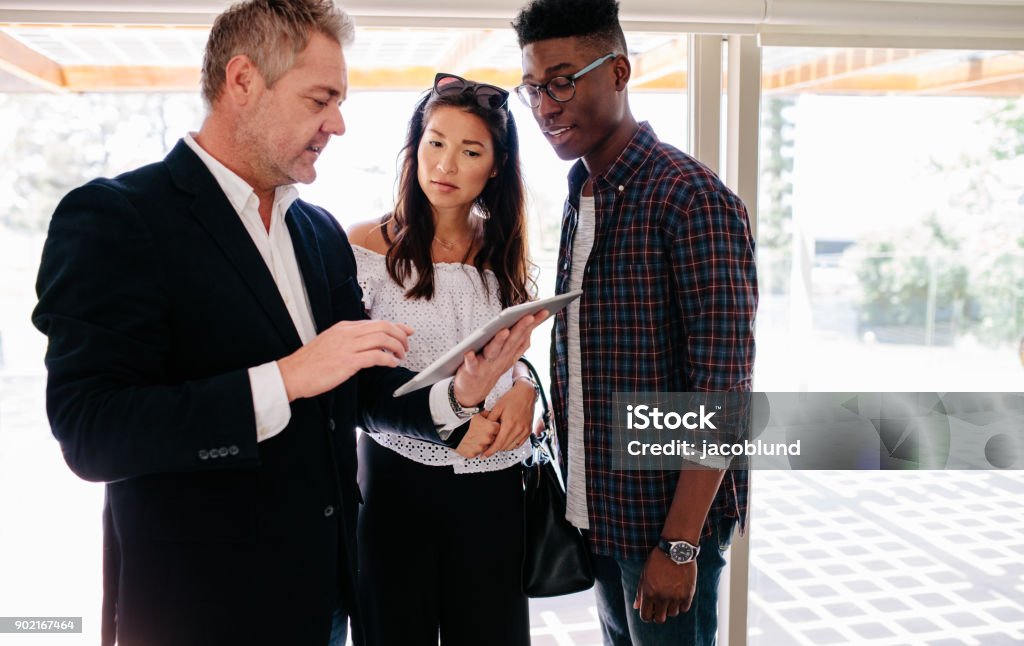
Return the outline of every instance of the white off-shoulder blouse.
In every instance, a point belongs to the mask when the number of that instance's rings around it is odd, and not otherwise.
[[[394,282],[387,272],[384,255],[353,244],[358,270],[358,281],[363,292],[364,305],[372,319],[405,323],[414,329],[403,366],[414,371],[420,371],[501,311],[497,279],[491,270],[485,270],[486,286],[475,267],[459,263],[434,263],[435,292],[432,299],[406,299],[406,289]],[[383,432],[368,434],[380,444],[421,464],[440,466],[451,465],[456,473],[474,473],[500,470],[518,463],[530,453],[529,438],[517,449],[499,452],[488,458],[463,458],[453,449],[397,434]],[[485,400],[485,407],[490,410],[513,385],[512,370],[502,375]],[[415,269],[410,283],[415,282]]]

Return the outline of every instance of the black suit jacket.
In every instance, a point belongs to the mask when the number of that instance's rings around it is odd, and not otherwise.
[[[413,374],[400,369],[368,369],[321,397],[292,402],[290,424],[278,435],[257,445],[248,368],[286,356],[300,347],[300,340],[269,271],[229,202],[206,167],[182,141],[164,160],[109,180],[98,179],[67,194],[53,216],[37,282],[39,301],[32,320],[49,337],[47,403],[52,429],[72,470],[84,479],[106,482],[104,640],[110,643],[115,629],[121,646],[172,644],[326,644],[332,610],[342,600],[359,634],[358,602],[354,595],[354,532],[359,493],[355,479],[355,427],[387,428],[437,442],[424,389],[396,401],[389,394]],[[365,318],[354,258],[343,231],[325,210],[296,200],[286,219],[319,333],[338,321]]]

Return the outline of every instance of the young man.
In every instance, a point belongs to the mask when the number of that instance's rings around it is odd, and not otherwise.
[[[712,644],[715,640],[718,578],[735,523],[745,519],[747,472],[706,469],[654,472],[613,470],[611,461],[613,424],[612,395],[617,392],[750,391],[754,356],[753,327],[757,301],[754,246],[744,205],[709,169],[677,149],[659,141],[649,124],[634,120],[626,94],[631,69],[615,0],[534,0],[513,21],[522,50],[523,82],[516,93],[532,110],[540,129],[561,159],[579,159],[570,171],[557,270],[557,293],[583,288],[583,297],[556,317],[552,349],[552,402],[568,480],[567,517],[585,532],[596,562],[598,606],[606,644]]]
[[[47,403],[52,429],[73,472],[88,480],[105,482],[103,644],[135,645],[286,644],[317,646],[345,641],[346,614],[360,627],[354,579],[355,516],[360,495],[356,485],[355,425],[392,430],[441,443],[436,427],[455,428],[466,408],[482,401],[499,375],[521,355],[534,322],[528,317],[486,347],[482,361],[470,356],[453,381],[395,400],[390,394],[413,374],[395,367],[405,355],[411,329],[399,323],[365,320],[353,254],[340,227],[326,211],[298,199],[293,184],[313,182],[317,157],[331,138],[345,132],[340,107],[348,88],[343,46],[353,41],[353,23],[331,0],[251,0],[228,9],[214,22],[204,58],[203,95],[209,111],[200,131],[184,137],[164,160],[111,179],[97,179],[65,196],[53,216],[39,272],[34,324],[49,337]],[[477,418],[459,448],[479,454],[497,434],[497,425]]]

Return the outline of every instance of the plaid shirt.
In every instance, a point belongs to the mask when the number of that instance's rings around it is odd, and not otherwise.
[[[580,301],[580,340],[585,424],[586,480],[590,547],[595,553],[625,559],[645,559],[656,544],[675,492],[679,471],[632,471],[612,470],[613,392],[647,392],[750,391],[754,356],[754,319],[758,301],[753,241],[744,204],[708,168],[676,148],[660,142],[645,121],[613,164],[593,180],[596,226],[594,243],[582,283],[583,295]],[[552,405],[561,448],[567,446],[568,336],[566,308],[556,315],[552,336]],[[567,292],[581,187],[589,175],[581,160],[569,172],[569,196],[564,208],[555,293]],[[723,515],[739,519],[741,531],[746,521],[748,471],[728,470],[704,526],[704,537],[711,533],[711,519]]]

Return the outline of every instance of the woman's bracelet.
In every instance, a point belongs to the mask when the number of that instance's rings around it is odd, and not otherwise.
[[[513,382],[517,382],[521,380],[526,382],[533,388],[534,392],[535,399],[539,395],[540,387],[534,379],[529,375],[519,375],[514,377]]]

